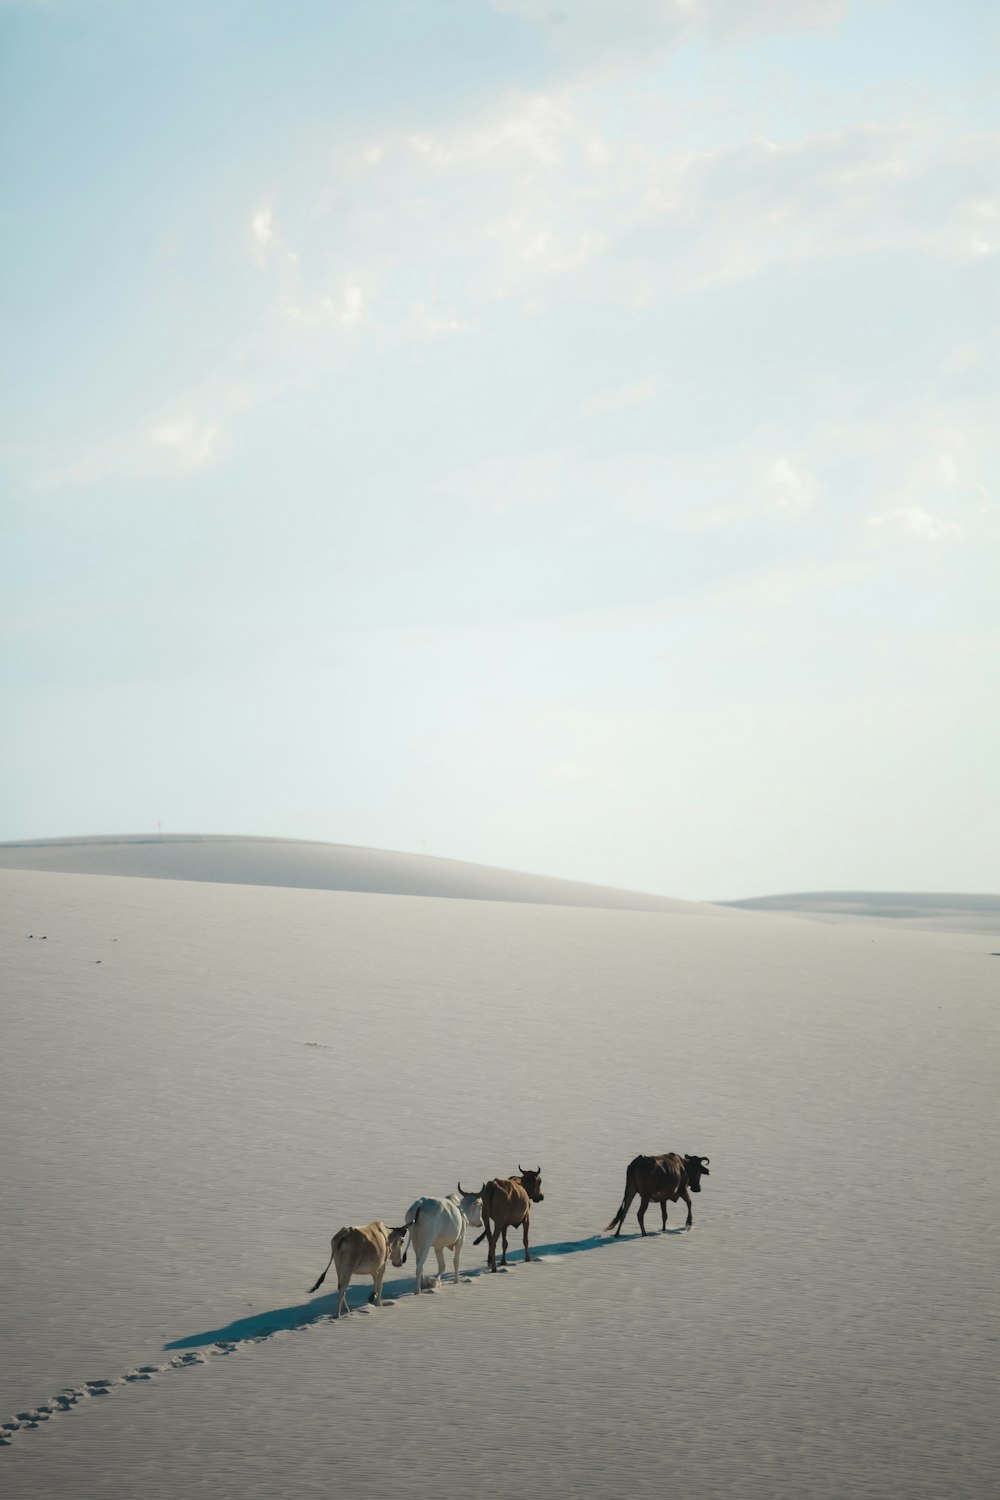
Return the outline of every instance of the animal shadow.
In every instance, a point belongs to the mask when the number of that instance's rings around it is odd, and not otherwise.
[[[326,1318],[332,1318],[337,1306],[337,1294],[335,1290],[330,1294],[253,1314],[214,1328],[181,1336],[164,1344],[167,1351],[195,1349],[224,1342],[260,1342],[277,1334],[302,1328]],[[617,1239],[602,1233],[581,1240],[552,1242],[531,1247],[533,1264],[536,1258],[569,1256],[622,1245],[641,1238],[638,1233],[622,1234]],[[386,1308],[397,1298],[413,1291],[414,1281],[412,1276],[385,1279],[383,1294]],[[350,1310],[366,1308],[370,1290],[366,1285],[348,1290],[347,1303]],[[508,1266],[524,1262],[524,1248],[508,1250]],[[463,1282],[485,1275],[485,1267],[467,1270],[463,1267]],[[439,1289],[444,1292],[451,1288],[449,1276]],[[685,1230],[668,1228],[666,1234],[682,1234]],[[646,1236],[654,1239],[661,1231]]]

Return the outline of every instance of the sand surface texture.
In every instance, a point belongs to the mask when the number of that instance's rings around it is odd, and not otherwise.
[[[996,1476],[997,1051],[998,942],[976,936],[814,923],[753,913],[652,912],[0,870],[5,983],[0,1110],[4,1155],[0,1401],[0,1485],[11,1500],[57,1496],[460,1497],[497,1487],[507,1497],[677,1493],[691,1497],[985,1496]],[[411,1264],[388,1278],[386,1308],[367,1310],[368,1281],[351,1292],[358,1311],[334,1324],[329,1283],[309,1298],[339,1225],[400,1218],[414,1197],[518,1168],[542,1165],[545,1199],[531,1214],[536,1262],[486,1276],[483,1247],[466,1250],[467,1283],[412,1297]],[[599,1232],[618,1207],[629,1157],[674,1148],[712,1158],[690,1234],[673,1207],[667,1234],[611,1240]]]

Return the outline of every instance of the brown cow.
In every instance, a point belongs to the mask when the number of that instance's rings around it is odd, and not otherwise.
[[[519,1176],[494,1179],[484,1184],[481,1193],[482,1217],[485,1230],[473,1243],[478,1244],[488,1238],[488,1269],[495,1273],[497,1269],[495,1251],[498,1236],[502,1238],[502,1265],[506,1266],[507,1237],[508,1229],[523,1225],[523,1236],[526,1261],[530,1262],[531,1258],[528,1240],[531,1202],[540,1203],[545,1198],[541,1190],[541,1166],[534,1171],[526,1171],[518,1165]]]
[[[638,1194],[642,1201],[637,1215],[641,1232],[645,1236],[644,1218],[649,1202],[660,1202],[662,1211],[662,1228],[667,1226],[667,1201],[675,1202],[681,1197],[687,1204],[686,1228],[691,1229],[693,1222],[691,1198],[688,1189],[699,1194],[702,1175],[710,1175],[708,1170],[709,1158],[693,1155],[680,1156],[674,1152],[656,1156],[638,1156],[628,1165],[624,1197],[618,1213],[605,1228],[605,1233],[615,1228],[615,1237],[618,1237],[633,1198]]]
[[[371,1275],[374,1285],[373,1298],[377,1306],[382,1306],[382,1284],[392,1253],[408,1234],[409,1225],[389,1229],[383,1221],[374,1221],[365,1227],[349,1226],[340,1229],[331,1240],[331,1257],[323,1273],[309,1290],[310,1295],[323,1283],[331,1262],[335,1262],[337,1275],[339,1297],[336,1315],[338,1319],[347,1307],[346,1293],[352,1277],[359,1274]]]

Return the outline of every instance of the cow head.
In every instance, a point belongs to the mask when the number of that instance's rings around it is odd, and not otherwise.
[[[387,1230],[387,1236],[390,1260],[393,1267],[399,1267],[406,1263],[406,1255],[405,1242],[410,1229],[409,1223]]]
[[[525,1171],[519,1164],[518,1171],[522,1184],[530,1200],[539,1204],[543,1200],[544,1196],[541,1190],[541,1170],[540,1166],[534,1171]]]
[[[459,1206],[471,1227],[476,1228],[483,1228],[482,1213],[482,1189],[476,1193],[469,1193],[464,1190],[459,1182],[457,1186],[460,1201]]]
[[[709,1158],[695,1155],[687,1155],[684,1157],[685,1169],[688,1183],[692,1192],[701,1192],[700,1182],[703,1175],[709,1175]]]

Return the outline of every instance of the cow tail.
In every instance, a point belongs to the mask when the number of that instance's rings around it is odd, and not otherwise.
[[[333,1260],[338,1236],[335,1236],[331,1241],[331,1255],[326,1267],[316,1282],[309,1288],[308,1295],[316,1291],[323,1282]]]
[[[626,1185],[621,1204],[617,1213],[609,1223],[604,1228],[602,1232],[606,1233],[620,1227],[624,1222],[630,1195],[630,1174],[627,1172]]]
[[[624,1221],[625,1213],[625,1204],[624,1198],[616,1215],[604,1228],[602,1232],[609,1232],[621,1226]]]

